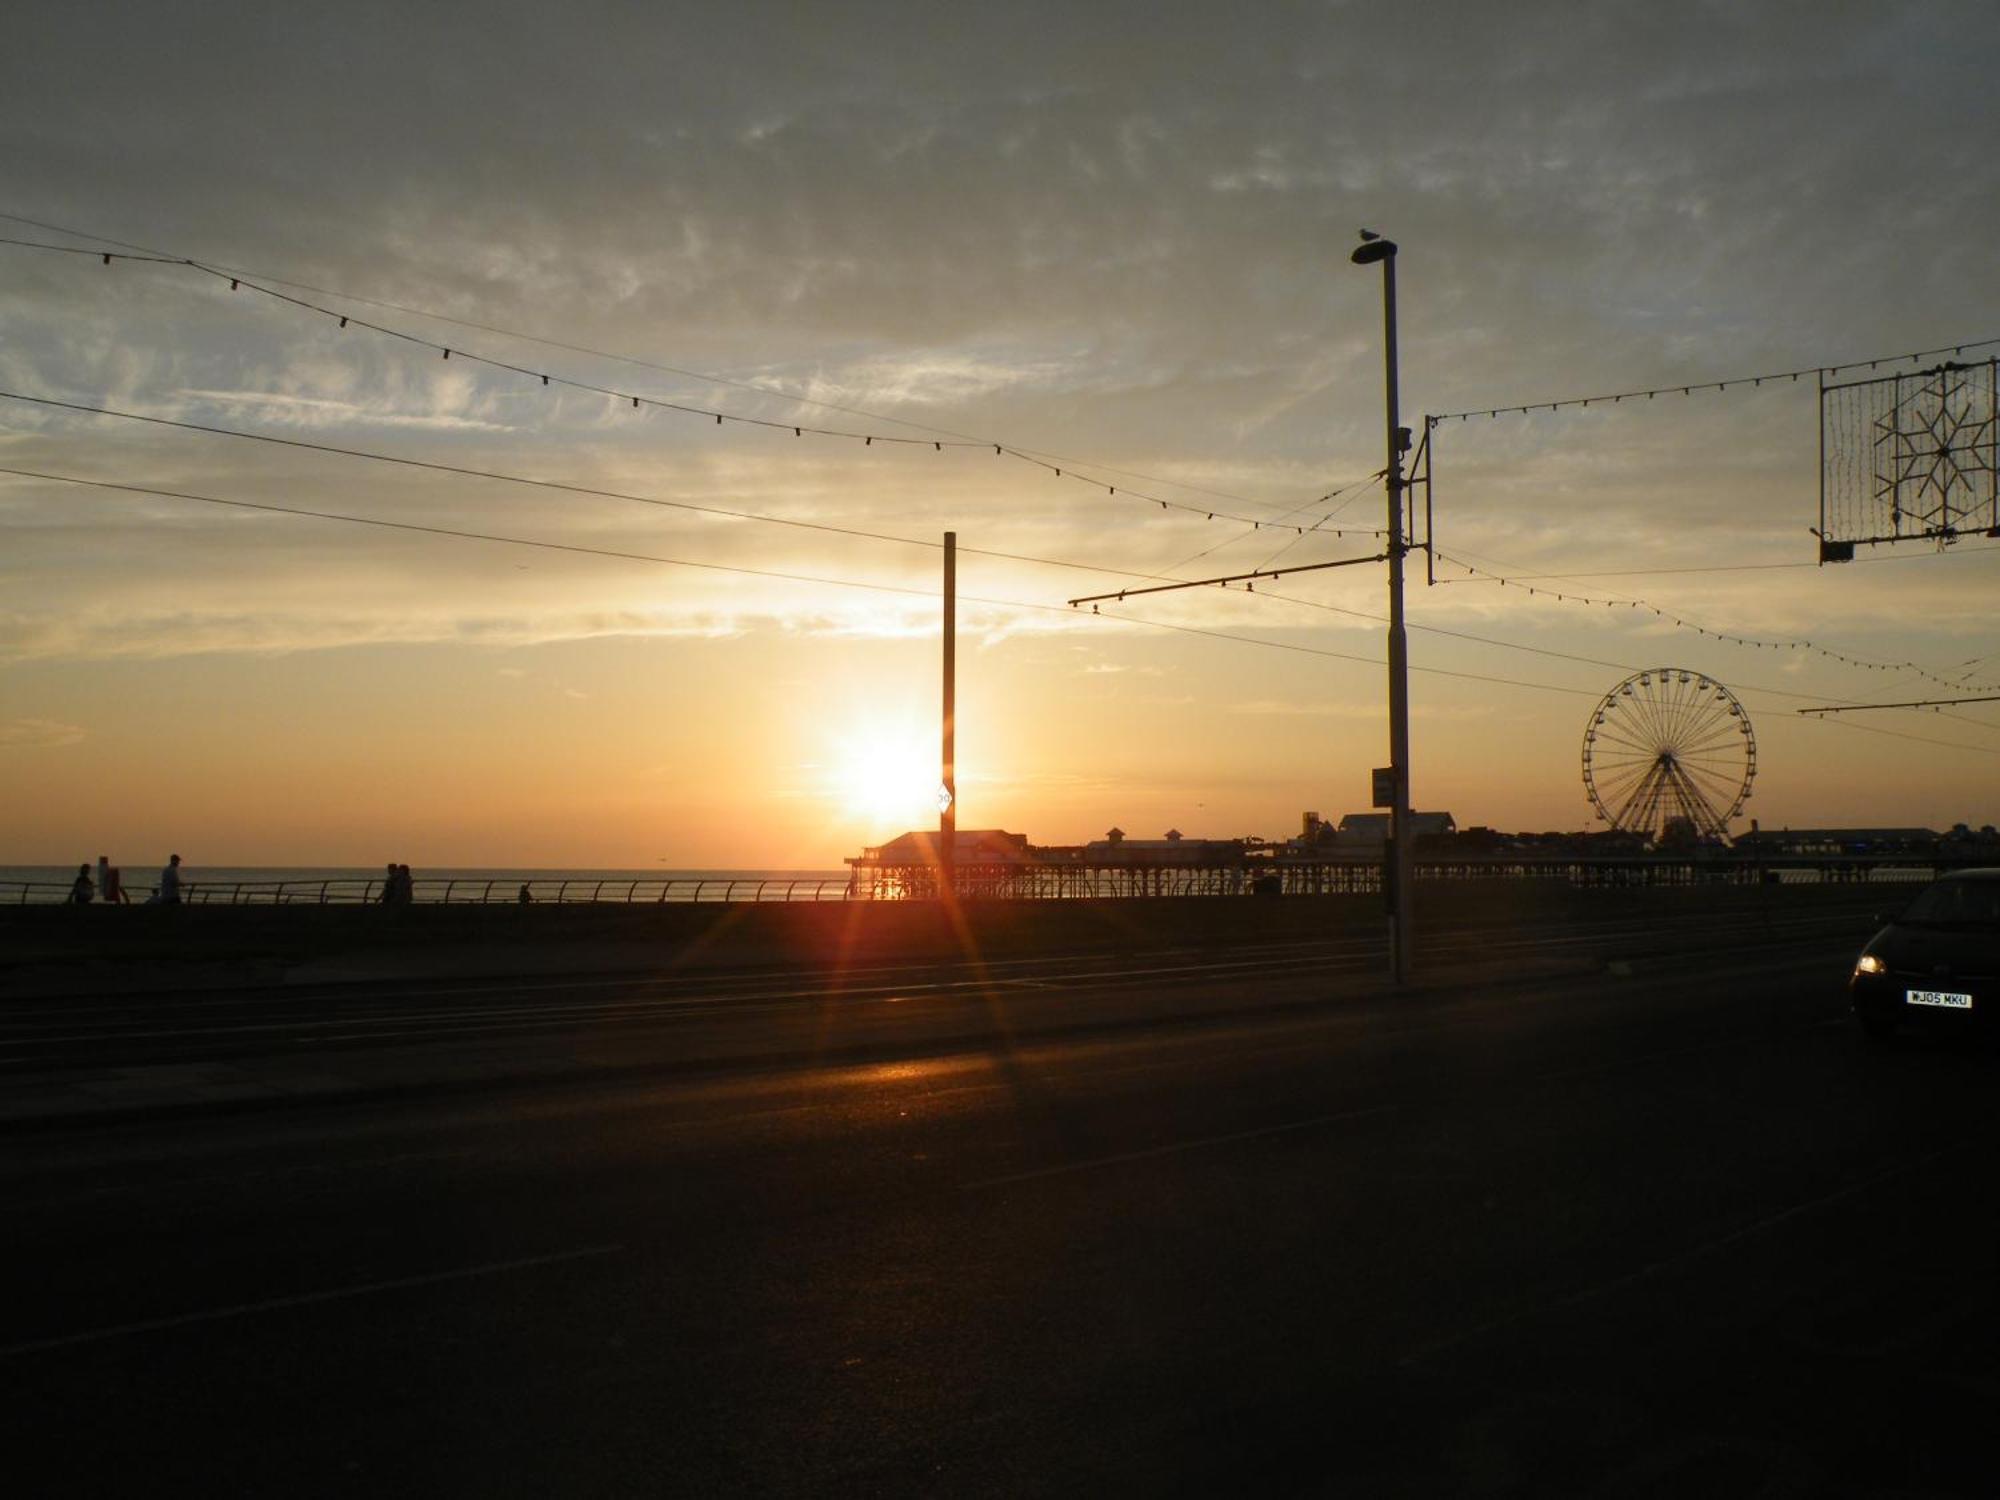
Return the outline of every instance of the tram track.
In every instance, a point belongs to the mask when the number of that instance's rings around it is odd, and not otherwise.
[[[1051,1004],[1152,988],[1164,995],[1198,987],[1367,982],[1381,969],[1385,947],[1379,934],[1348,932],[1324,939],[1287,941],[1245,950],[1166,949],[1144,955],[1102,952],[864,966],[831,974],[797,969],[474,981],[187,995],[79,999],[0,1006],[0,1073],[16,1075],[68,1064],[114,1065],[335,1048],[513,1040],[540,1035],[595,1043],[640,1031],[765,1015],[832,1010],[856,1014],[881,1006],[938,1013],[962,1005]],[[1430,933],[1421,957],[1432,970],[1581,967],[1685,950],[1698,932],[1702,952],[1721,953],[1822,942],[1854,929],[1851,915],[1816,913],[1661,924],[1614,920],[1546,930],[1496,924]]]

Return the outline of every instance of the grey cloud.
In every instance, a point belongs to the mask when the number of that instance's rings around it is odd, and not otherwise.
[[[1236,14],[1198,5],[408,7],[72,6],[13,17],[0,94],[11,208],[255,267],[1185,479],[1292,501],[1379,463],[1376,284],[1344,263],[1354,227],[1368,221],[1404,242],[1405,401],[1413,412],[1838,357],[2000,328],[1987,262],[2000,215],[1990,79],[2000,22],[1980,4],[1274,5]],[[925,530],[941,493],[1046,551],[1164,567],[1213,538],[1139,527],[1137,513],[1075,503],[1039,479],[941,462],[922,475],[831,447],[774,448],[438,361],[163,268],[56,264],[8,253],[0,364],[9,382],[214,420],[331,423],[348,405],[365,425],[409,427],[427,454]],[[1515,561],[1782,545],[1798,537],[1811,480],[1809,397],[1696,412],[1682,426],[1551,422],[1441,431],[1439,492],[1449,533]],[[285,484],[288,492],[514,522],[656,550],[717,534],[386,482],[372,469],[196,450],[7,408],[0,435],[43,430],[125,476]],[[755,414],[797,412],[790,401],[458,331],[494,352]],[[281,567],[324,566],[325,549],[276,525],[228,526],[139,508],[153,529],[258,555]],[[342,555],[476,580],[489,565],[346,536]],[[800,554],[755,532],[729,538],[734,554],[781,567]],[[80,571],[84,543],[35,532]],[[11,505],[0,525],[39,525]]]

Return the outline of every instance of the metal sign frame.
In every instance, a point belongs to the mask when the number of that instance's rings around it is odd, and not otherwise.
[[[1946,362],[1928,369],[1837,383],[1820,380],[1820,562],[1851,561],[1854,547],[1927,540],[1943,547],[1970,533],[2000,537],[2000,358],[1976,363]]]

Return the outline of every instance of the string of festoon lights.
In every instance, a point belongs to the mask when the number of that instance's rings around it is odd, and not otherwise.
[[[1586,408],[1670,396],[1684,396],[1798,382],[1807,376],[1824,379],[1864,370],[1873,372],[1883,365],[1915,363],[1947,356],[1957,357],[1971,350],[2000,346],[2000,337],[1967,340],[1908,353],[1745,376],[1687,382],[1522,404],[1506,404],[1431,415],[1427,419],[1432,426],[1445,422]]]
[[[1007,444],[973,438],[927,437],[829,427],[733,413],[691,403],[671,401],[509,361],[328,306],[243,273],[212,266],[192,258],[60,244],[0,236],[0,245],[94,258],[108,266],[120,260],[184,268],[228,284],[231,290],[252,292],[302,312],[332,321],[338,329],[366,331],[438,355],[442,361],[458,360],[535,381],[544,388],[565,388],[606,398],[630,409],[669,412],[708,420],[717,426],[736,425],[807,437],[858,442],[864,447],[885,446],[990,452],[1038,468],[1053,477],[1171,511],[1239,524],[1254,532],[1271,531],[1304,535],[1308,527],[1286,518],[1340,494],[1335,490],[1275,517],[1249,516],[1108,481]],[[1379,537],[1387,534],[1378,528],[1319,528],[1326,534]]]
[[[1439,552],[1434,557],[1440,584],[1477,581],[1519,590],[1562,603],[1641,611],[1678,628],[1724,643],[1751,649],[1804,652],[1860,669],[1898,673],[1909,673],[1948,688],[1985,687],[2000,688],[2000,684],[1971,683],[1962,678],[1950,678],[1910,661],[1886,662],[1859,657],[1803,638],[1764,638],[1737,631],[1725,631],[1641,598],[1594,595],[1540,586],[1474,566],[1465,560]],[[1445,568],[1464,570],[1464,579],[1445,576]]]

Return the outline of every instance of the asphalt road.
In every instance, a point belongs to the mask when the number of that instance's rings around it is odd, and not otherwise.
[[[16,1011],[0,1029],[6,1077],[81,1064],[91,1032],[127,1061],[271,1049],[273,1023],[286,1047],[448,1060],[462,1049],[564,1045],[635,1057],[629,1069],[18,1132],[0,1142],[11,1293],[0,1346],[7,1464],[48,1494],[1213,1493],[1739,1495],[1989,1493],[1996,1368],[1993,1056],[1921,1042],[1871,1052],[1843,1016],[1847,938],[1808,931],[1656,934],[1635,973],[1531,976],[1493,933],[1473,940],[1485,977],[1394,999],[1357,988],[1337,947],[1230,960],[1163,954],[1144,977],[1129,958],[850,976],[836,988],[743,975],[730,993],[660,982],[298,997],[277,1017],[243,996]],[[741,1044],[675,1061],[688,1030]]]

